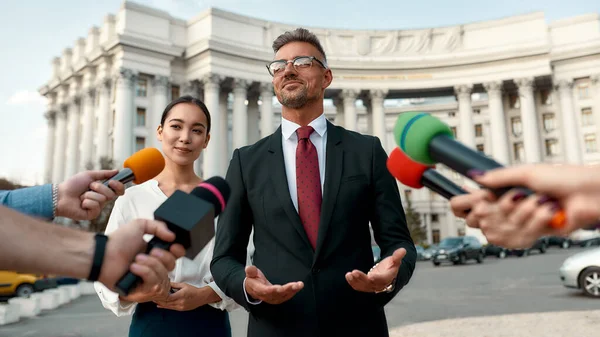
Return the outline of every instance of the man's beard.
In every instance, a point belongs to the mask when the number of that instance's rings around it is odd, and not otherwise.
[[[286,107],[294,109],[298,109],[304,106],[308,102],[308,98],[307,91],[306,87],[302,86],[302,88],[297,89],[293,92],[287,92],[284,90],[281,91],[281,104]]]

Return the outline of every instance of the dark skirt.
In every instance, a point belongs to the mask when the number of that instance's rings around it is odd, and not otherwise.
[[[216,309],[208,305],[205,305],[193,310],[187,311],[179,311],[157,308],[155,303],[151,302],[138,304],[132,319],[129,331],[129,337],[231,337],[231,331],[228,312]]]

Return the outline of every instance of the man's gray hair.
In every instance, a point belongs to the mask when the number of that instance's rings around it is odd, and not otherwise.
[[[326,61],[326,57],[325,52],[319,40],[315,34],[304,28],[298,28],[292,31],[287,31],[276,38],[273,43],[272,48],[276,54],[280,48],[289,43],[294,42],[303,42],[308,43],[314,46],[323,56],[323,61]]]

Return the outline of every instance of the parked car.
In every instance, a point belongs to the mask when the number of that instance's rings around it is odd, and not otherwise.
[[[416,250],[417,254],[417,260],[419,261],[426,260],[424,256],[425,249],[421,246],[419,245],[415,245]]]
[[[510,255],[514,255],[520,257],[527,256],[533,251],[537,251],[542,254],[547,251],[547,240],[543,238],[537,240],[530,248],[524,249],[510,249],[503,247],[491,244],[487,244],[484,248],[484,252],[485,256],[495,256],[502,259]]]
[[[573,243],[573,242],[570,238],[566,237],[552,236],[547,236],[542,238],[546,240],[546,243],[548,247],[555,246],[562,247],[560,248],[566,249],[570,248],[570,247]]]
[[[449,262],[455,264],[465,264],[467,261],[472,259],[477,261],[477,263],[482,263],[485,256],[482,245],[477,238],[470,236],[465,236],[463,237],[447,237],[440,242],[436,251],[432,256],[432,262],[434,266],[438,266],[443,262]]]
[[[585,247],[600,246],[600,237],[593,237],[595,238],[590,238],[581,240],[577,242],[577,246],[578,245],[581,247]]]
[[[565,287],[583,290],[582,291],[588,296],[596,298],[600,298],[600,248],[595,248],[586,250],[573,255],[565,260],[559,270],[560,279]]]
[[[19,273],[12,271],[0,271],[0,295],[7,296],[29,297],[35,290],[34,283],[38,280],[38,276],[33,274],[25,274]]]
[[[424,250],[423,255],[424,260],[430,260],[435,252],[437,250],[438,246],[437,244],[433,244],[426,249]]]

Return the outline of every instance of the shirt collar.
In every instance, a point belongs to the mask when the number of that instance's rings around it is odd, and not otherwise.
[[[297,124],[282,117],[281,128],[284,139],[289,140],[292,136],[296,137],[296,130],[302,126]],[[324,113],[309,123],[308,125],[313,127],[315,131],[319,136],[324,137],[327,130],[327,120]]]

